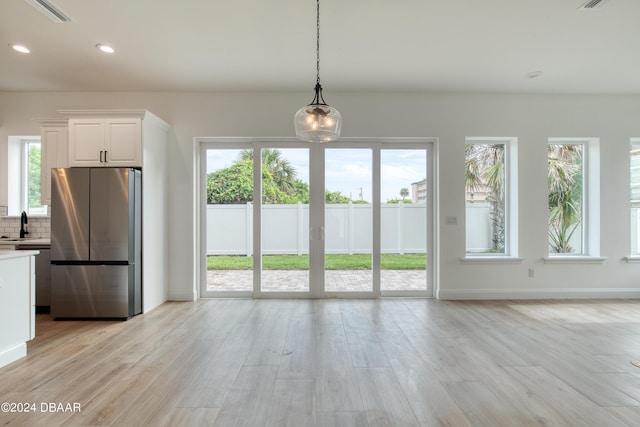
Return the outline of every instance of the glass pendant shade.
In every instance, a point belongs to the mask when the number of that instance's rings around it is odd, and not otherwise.
[[[342,118],[338,110],[325,104],[310,104],[299,109],[294,117],[294,124],[297,137],[302,140],[310,142],[328,142],[337,140],[340,135],[342,123]]]
[[[299,109],[294,116],[294,124],[296,135],[300,140],[311,142],[328,142],[337,140],[340,136],[342,124],[342,118],[339,112],[334,108],[327,105],[322,96],[322,87],[320,83],[320,7],[319,0],[316,0],[316,75],[315,96],[311,103]]]

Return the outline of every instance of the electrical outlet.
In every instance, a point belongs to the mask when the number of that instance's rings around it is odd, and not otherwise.
[[[535,270],[533,268],[529,268],[528,271],[528,277],[532,278],[535,277]]]

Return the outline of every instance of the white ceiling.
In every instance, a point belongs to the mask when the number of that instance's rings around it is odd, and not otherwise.
[[[610,0],[602,10],[579,11],[584,0],[321,0],[321,78],[328,100],[332,91],[463,91],[543,93],[640,94],[640,0]],[[54,23],[23,0],[0,0],[0,91],[291,91],[312,91],[315,81],[315,0],[53,0],[54,4],[72,18],[71,23]],[[9,49],[9,43],[25,43],[32,51],[27,56]],[[97,43],[110,43],[117,51],[109,56],[95,49]],[[527,78],[528,72],[544,71],[538,79]]]

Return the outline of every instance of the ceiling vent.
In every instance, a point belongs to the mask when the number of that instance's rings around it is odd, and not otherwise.
[[[24,0],[29,4],[42,13],[54,22],[59,23],[69,22],[71,21],[70,17],[60,10],[60,8],[56,6],[48,0]]]
[[[587,2],[582,5],[579,9],[582,10],[596,10],[604,8],[605,6],[609,1],[610,0],[588,0]]]

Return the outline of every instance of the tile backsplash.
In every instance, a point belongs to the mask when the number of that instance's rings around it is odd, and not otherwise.
[[[20,231],[20,217],[7,216],[7,206],[0,206],[0,237],[4,236],[9,237],[19,237]],[[25,228],[29,232],[28,237],[35,238],[50,238],[50,217],[41,217],[29,217]]]

